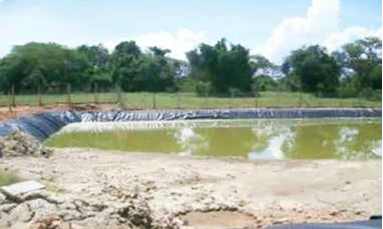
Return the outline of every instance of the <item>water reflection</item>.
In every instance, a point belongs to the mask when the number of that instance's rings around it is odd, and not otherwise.
[[[248,155],[248,159],[285,159],[285,150],[291,148],[294,142],[294,138],[295,134],[286,128],[285,130],[281,129],[278,134],[275,130],[273,134],[265,135],[259,128],[258,131],[253,131],[256,140],[251,150]]]
[[[121,123],[118,130],[98,131],[78,131],[70,132],[66,131],[57,135],[46,143],[51,146],[64,147],[89,147],[139,152],[148,152],[177,153],[181,155],[233,156],[245,157],[253,160],[264,159],[325,159],[330,158],[353,159],[364,159],[382,157],[382,131],[381,120],[355,120],[351,119],[339,120],[330,119],[326,120],[262,120],[195,122],[185,122],[169,125],[161,124],[159,128],[152,129],[140,127],[136,129],[129,124],[129,128],[124,129]],[[97,130],[103,129],[97,126]]]
[[[209,144],[202,136],[198,134],[191,128],[186,127],[175,131],[174,137],[175,137],[177,142],[180,146],[182,150],[178,153],[184,156],[188,155],[192,155],[195,152],[201,151],[203,150],[208,151],[209,149]]]

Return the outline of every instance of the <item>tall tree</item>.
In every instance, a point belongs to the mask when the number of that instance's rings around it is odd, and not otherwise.
[[[374,37],[367,37],[367,38],[358,40],[354,42],[346,44],[342,47],[342,50],[337,52],[333,53],[333,55],[342,66],[344,70],[352,73],[351,75],[352,79],[348,80],[356,90],[356,91],[361,92],[373,89],[381,89],[381,73],[379,73],[379,68],[381,72],[382,54],[382,42],[380,38]]]
[[[1,74],[3,86],[8,87],[13,84],[17,90],[29,90],[37,88],[39,86],[54,87],[67,82],[79,85],[84,84],[85,77],[84,73],[87,67],[87,62],[84,56],[81,55],[75,51],[53,43],[38,43],[34,42],[19,46],[15,46],[10,54],[5,57],[2,61]]]
[[[169,90],[174,87],[174,78],[179,67],[178,61],[166,57],[166,54],[170,52],[169,50],[163,49],[156,47],[152,47],[146,52],[142,52],[138,46],[132,41],[128,42],[123,42],[117,46],[112,55],[112,77],[114,82],[120,85],[124,91],[162,91]]]
[[[230,89],[235,88],[242,91],[248,92],[251,88],[252,68],[251,70],[249,51],[241,45],[232,45],[228,46],[225,39],[221,39],[216,45],[212,46],[203,43],[199,48],[187,53],[187,57],[190,63],[191,69],[191,77],[192,77],[199,81],[211,83],[212,92],[229,94]]]
[[[274,64],[266,58],[264,56],[258,55],[253,55],[255,56],[251,56],[251,65],[253,73],[253,90],[258,91],[262,91],[273,90],[276,88],[277,84],[276,80],[274,78],[278,77],[280,76],[280,72],[279,67]]]
[[[100,87],[105,90],[112,86],[110,67],[109,60],[110,62],[110,55],[108,50],[101,44],[97,46],[91,46],[83,45],[77,48],[78,52],[79,52],[85,55],[89,64],[88,72],[91,77],[90,79],[93,89],[97,91]]]
[[[306,92],[311,92],[319,94],[332,95],[336,93],[339,84],[340,72],[340,67],[336,61],[332,56],[328,55],[326,49],[317,45],[313,46],[305,47],[292,52],[290,56],[286,60],[282,67],[284,72],[295,87]]]
[[[142,53],[140,48],[136,44],[134,41],[129,41],[127,42],[123,42],[116,46],[111,58],[112,72],[112,77],[113,83],[120,87],[126,91],[134,91],[134,78],[137,74],[141,60]]]

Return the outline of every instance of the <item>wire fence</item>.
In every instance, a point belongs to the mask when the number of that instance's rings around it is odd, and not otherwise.
[[[260,92],[254,95],[237,93],[229,95],[212,94],[198,95],[194,93],[182,93],[180,92],[170,93],[135,92],[129,93],[118,91],[104,93],[99,92],[81,93],[45,94],[35,93],[37,94],[0,94],[0,107],[8,107],[11,112],[13,107],[22,106],[56,106],[63,105],[70,108],[72,107],[84,105],[100,106],[107,105],[111,108],[130,109],[203,109],[226,108],[304,108],[327,107],[382,107],[381,100],[374,101],[363,98],[341,98],[337,97],[327,98],[320,98],[308,93],[290,92],[276,92],[270,91],[264,92]]]

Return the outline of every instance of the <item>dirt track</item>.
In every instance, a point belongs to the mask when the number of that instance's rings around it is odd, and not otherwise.
[[[0,161],[0,167],[16,171],[24,177],[38,180],[48,185],[49,192],[43,192],[31,197],[26,197],[24,202],[15,205],[4,211],[4,204],[0,206],[0,226],[9,225],[15,228],[24,228],[32,222],[49,217],[58,217],[64,223],[70,222],[73,228],[114,228],[161,227],[166,226],[192,228],[222,228],[265,227],[272,224],[295,222],[335,222],[367,219],[371,214],[381,213],[382,199],[382,160],[357,162],[331,160],[327,161],[274,161],[256,162],[234,159],[211,159],[191,157],[181,157],[174,155],[108,152],[93,150],[59,149],[51,159],[37,158],[8,158]]]

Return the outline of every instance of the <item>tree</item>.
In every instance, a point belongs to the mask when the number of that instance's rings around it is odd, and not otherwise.
[[[256,86],[257,84],[257,91],[270,91],[274,90],[277,86],[277,82],[270,76],[266,75],[259,75],[255,77],[253,81]]]
[[[333,56],[328,55],[326,49],[317,45],[302,48],[292,52],[283,65],[282,69],[289,79],[292,85],[306,92],[312,92],[318,94],[332,95],[336,93],[339,84],[340,72],[340,67]]]
[[[377,89],[381,89],[381,65],[382,59],[381,55],[382,51],[382,43],[381,39],[374,37],[367,37],[367,38],[358,40],[354,42],[346,44],[343,46],[341,51],[335,52],[333,54],[334,57],[343,68],[343,72],[351,72],[351,80],[344,80],[345,83],[353,84],[348,87],[353,87],[358,94],[363,93],[370,90]]]
[[[170,52],[169,50],[163,49],[156,47],[152,47],[146,52],[142,52],[135,42],[131,41],[132,42],[123,42],[117,46],[112,55],[112,78],[114,82],[121,86],[124,91],[149,91],[153,92],[170,90],[175,88],[174,78],[180,65],[179,61],[166,57],[166,54]]]
[[[39,43],[34,42],[19,46],[15,46],[9,55],[3,58],[1,62],[1,67],[2,87],[9,88],[12,84],[18,92],[34,90],[41,87],[52,88],[66,83],[70,83],[74,85],[85,85],[87,78],[85,72],[88,66],[86,58],[75,51],[53,43]]]
[[[231,45],[228,47],[225,39],[221,39],[214,47],[206,44],[201,44],[198,49],[196,49],[187,53],[187,57],[190,63],[191,69],[191,77],[198,81],[206,82],[210,82],[212,91],[216,93],[223,93],[228,94],[230,88],[236,88],[244,92],[249,92],[251,89],[252,70],[250,64],[249,51],[240,45]]]
[[[92,87],[96,90],[100,87],[105,90],[111,87],[112,83],[110,69],[110,63],[109,65],[110,58],[109,51],[105,47],[101,45],[95,46],[91,46],[83,45],[77,48],[77,51],[81,53],[86,56],[89,66],[88,73],[91,77],[90,79]]]
[[[89,63],[88,63],[86,58],[83,54],[78,52],[75,50],[66,49],[64,50],[63,51],[63,58],[64,62],[63,67],[63,81],[61,81],[65,84],[69,84],[72,87],[78,90],[84,90],[89,83],[90,82],[90,78],[88,74],[86,74],[87,69],[89,69]]]
[[[83,45],[77,48],[77,50],[85,55],[88,61],[89,65],[93,68],[99,69],[102,68],[106,68],[108,67],[109,57],[109,51],[101,44],[97,46],[91,46]]]
[[[253,90],[260,91],[264,91],[273,90],[277,87],[277,83],[274,77],[276,77],[280,75],[279,71],[279,67],[274,64],[271,62],[266,58],[260,55],[253,55],[255,56],[251,56],[251,66],[253,73]]]
[[[116,46],[111,58],[112,72],[112,80],[115,85],[120,87],[126,91],[133,91],[134,89],[133,84],[134,78],[137,74],[137,73],[141,59],[140,58],[142,54],[140,49],[133,40],[128,42],[123,42]]]

